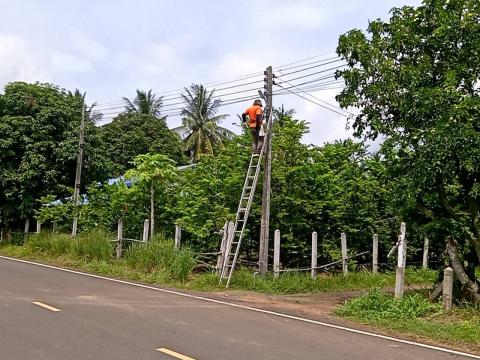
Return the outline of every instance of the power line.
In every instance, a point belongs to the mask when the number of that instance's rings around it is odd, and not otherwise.
[[[328,53],[325,53],[313,56],[298,60],[295,61],[287,64],[282,65],[278,67],[274,67],[274,69],[276,68],[280,68],[285,67],[303,62],[317,58],[324,56],[330,55],[331,54],[335,54],[331,52],[326,52]]]
[[[331,61],[315,65],[293,71],[287,73],[283,73],[283,72],[280,68],[278,71],[282,73],[283,76],[286,76],[300,72],[301,72],[309,70],[323,66],[334,63],[342,61],[342,59],[337,59],[332,61]],[[346,65],[342,65],[341,67],[345,66]]]
[[[282,86],[283,85],[276,84],[276,85],[289,92],[312,103],[325,109],[333,112],[344,117],[348,118],[348,116],[336,110],[330,108],[317,102],[310,99],[306,97],[288,89]]]
[[[346,65],[339,65],[341,66],[337,66],[326,69],[301,76],[285,80],[288,81],[292,81],[316,75],[327,72],[328,71],[335,70],[343,67]],[[282,74],[282,76],[287,76],[284,74]]]
[[[309,65],[320,64],[328,64],[328,61],[338,59],[337,55],[336,57],[332,57],[324,59],[306,63],[299,65],[294,66],[282,67],[274,68],[275,71],[285,71],[298,68],[304,67]]]
[[[324,76],[311,80],[296,84],[296,86],[302,86],[307,85],[314,86],[311,84],[320,85],[325,84],[333,81],[337,81],[337,79],[335,79],[331,76],[334,74],[330,74],[325,76]],[[287,83],[287,81],[285,80],[283,80],[278,83],[279,84]],[[291,88],[294,86],[290,86],[287,88]],[[324,80],[328,80],[329,81],[324,81]]]
[[[333,107],[346,113],[350,116],[352,115],[354,115],[349,112],[335,105],[330,103],[311,94],[301,89],[297,86],[287,81],[282,81],[290,85],[300,91],[321,102],[325,104]]]

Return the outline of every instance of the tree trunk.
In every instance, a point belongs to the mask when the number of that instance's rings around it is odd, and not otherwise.
[[[480,302],[480,297],[479,288],[478,284],[470,279],[466,273],[462,263],[458,254],[458,250],[457,245],[452,237],[446,237],[446,244],[447,250],[450,260],[451,266],[455,273],[456,277],[460,282],[462,286],[462,291],[466,291],[471,298],[476,302]]]
[[[154,192],[154,183],[152,180],[151,184],[150,195],[150,238],[151,240],[154,236]]]

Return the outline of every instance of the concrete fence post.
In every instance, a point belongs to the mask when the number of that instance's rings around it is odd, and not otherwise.
[[[25,220],[24,229],[24,233],[27,234],[29,232],[30,222],[29,218],[26,218]]]
[[[372,259],[372,272],[373,274],[377,274],[378,272],[378,234],[374,234],[373,236],[373,240]]]
[[[182,230],[180,225],[175,225],[175,241],[174,245],[176,249],[179,249],[181,244],[181,230]]]
[[[444,269],[443,290],[442,302],[444,311],[448,311],[450,310],[452,306],[453,290],[453,269],[450,267],[448,267]]]
[[[317,275],[317,255],[318,251],[317,242],[317,232],[313,232],[311,241],[312,245],[311,254],[311,279],[315,279]]]
[[[149,226],[150,222],[147,218],[146,220],[144,220],[143,234],[142,239],[143,242],[148,242],[149,238]]]
[[[342,232],[341,235],[341,244],[342,264],[342,270],[344,275],[348,274],[348,265],[347,260],[348,256],[347,241],[346,234]]]
[[[43,224],[37,221],[36,226],[36,233],[39,234],[40,234],[42,225]]]
[[[400,299],[403,297],[404,291],[405,270],[406,262],[407,247],[406,242],[406,224],[402,222],[401,225],[400,234],[398,238],[398,244],[399,244],[397,252],[398,252],[397,261],[396,277],[395,290],[395,298]]]
[[[116,254],[116,258],[119,259],[121,258],[123,249],[123,221],[120,219],[117,224],[117,237]]]
[[[72,232],[71,234],[72,236],[76,236],[78,231],[78,219],[76,216],[73,220],[72,228]]]
[[[235,226],[234,222],[230,221],[228,225],[228,229],[227,231],[228,235],[226,239],[226,244],[224,257],[223,262],[222,269],[225,268],[228,262],[231,250],[233,240],[235,236]]]
[[[429,240],[426,236],[424,240],[423,258],[422,266],[424,269],[428,269],[428,260],[429,244]]]
[[[223,233],[222,240],[220,246],[220,250],[217,258],[216,271],[218,275],[221,275],[222,268],[224,260],[225,253],[228,236],[228,221],[226,221],[223,228]]]
[[[53,222],[52,227],[52,232],[55,232],[53,233],[57,232],[57,222]]]
[[[280,263],[280,245],[281,237],[280,230],[276,229],[274,235],[274,251],[273,266],[274,278],[278,278],[279,277]]]

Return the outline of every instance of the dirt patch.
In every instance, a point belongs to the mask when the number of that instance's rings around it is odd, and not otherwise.
[[[333,311],[338,305],[342,304],[347,300],[355,297],[359,295],[362,291],[348,291],[328,293],[320,293],[300,295],[267,295],[259,293],[240,291],[230,291],[226,292],[219,292],[208,295],[230,302],[263,309],[285,313],[291,315],[314,319],[323,320],[327,318],[331,319]]]

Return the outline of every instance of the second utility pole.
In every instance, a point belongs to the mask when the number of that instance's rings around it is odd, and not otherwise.
[[[84,151],[85,139],[85,93],[82,98],[82,105],[80,126],[79,145],[75,180],[73,200],[74,202],[76,214],[73,220],[72,232],[72,236],[77,236],[78,218],[78,208],[80,204],[80,188],[82,167]]]
[[[271,65],[265,70],[266,109],[265,118],[267,121],[267,127],[264,146],[266,147],[264,151],[265,153],[264,178],[262,200],[261,231],[260,235],[259,256],[259,274],[263,276],[266,275],[268,268],[268,255],[269,233],[270,207],[271,181],[271,163],[272,159],[271,152],[272,145],[273,115],[271,118],[271,114],[273,110],[272,105],[273,74]]]

